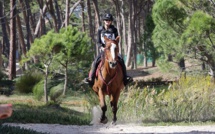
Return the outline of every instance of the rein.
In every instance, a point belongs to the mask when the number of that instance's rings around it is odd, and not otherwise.
[[[102,71],[101,73],[102,69],[100,67],[100,75],[104,84],[106,85],[106,90],[109,96],[109,87],[108,89],[109,86],[113,81],[116,77],[117,75],[117,69],[114,75],[109,82],[106,82],[102,75]],[[117,68],[118,70],[118,65]]]

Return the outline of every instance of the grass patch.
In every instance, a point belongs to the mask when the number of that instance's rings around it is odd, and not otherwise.
[[[56,104],[47,105],[43,102],[35,100],[34,99],[33,95],[12,95],[14,96],[7,97],[3,97],[1,101],[1,103],[12,103],[13,105],[13,113],[11,117],[7,119],[3,120],[0,120],[1,123],[7,122],[16,123],[37,123],[60,124],[81,125],[86,125],[90,123],[90,116],[88,113],[84,113],[71,109],[70,107],[76,106],[75,102],[74,105],[69,105],[75,100],[67,100],[67,105],[61,104],[63,105],[54,105]]]
[[[40,123],[57,124],[61,124],[80,125],[84,125],[89,124],[89,118],[87,114],[85,114],[72,110],[65,108],[64,108],[57,106],[37,106],[39,107],[24,105],[19,105],[14,105],[14,111],[12,117],[8,118],[9,119],[4,120],[5,122],[22,123]]]
[[[18,127],[6,126],[8,125],[4,126],[0,125],[0,134],[47,134],[45,133],[38,132],[31,130],[29,130]]]
[[[142,89],[134,86],[127,90],[127,92],[123,92],[120,97],[119,104],[118,117],[125,121],[137,121],[146,123],[169,122],[173,123],[182,122],[203,122],[210,121],[215,122],[215,85],[210,81],[210,77],[198,76],[192,77],[182,78],[177,82],[165,89],[146,88]]]

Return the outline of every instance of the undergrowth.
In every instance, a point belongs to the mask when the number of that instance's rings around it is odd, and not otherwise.
[[[211,83],[210,77],[197,76],[195,77],[191,77],[181,78],[179,81],[172,84],[166,89],[160,90],[146,88],[142,89],[135,87],[129,89],[128,92],[123,92],[121,96],[122,96],[119,102],[119,110],[118,114],[122,119],[127,120],[140,120],[144,122],[179,122],[183,121],[187,122],[204,121],[215,121],[215,87],[214,83]]]
[[[214,83],[211,83],[211,78],[203,76],[189,76],[185,78],[183,77],[177,81],[165,88],[161,89],[151,88],[147,87],[143,88],[139,88],[135,85],[129,87],[121,93],[118,104],[118,109],[117,116],[119,122],[145,122],[149,123],[166,122],[174,122],[172,123],[181,122],[196,122],[215,121],[215,87]],[[112,118],[113,115],[109,103],[109,97],[107,97],[106,100],[108,108],[107,114],[108,118]],[[98,105],[98,98],[94,96],[94,97],[91,96],[89,100],[91,107],[94,105]]]
[[[45,134],[47,133],[37,132],[32,130],[28,130],[23,128],[18,127],[14,127],[5,125],[4,126],[0,125],[0,134]]]

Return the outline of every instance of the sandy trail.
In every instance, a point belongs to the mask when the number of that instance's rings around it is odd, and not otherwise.
[[[98,125],[90,126],[85,125],[83,126],[73,125],[69,125],[49,124],[28,124],[10,123],[6,123],[2,125],[18,126],[27,129],[29,129],[40,132],[54,134],[81,134],[85,133],[96,134],[103,134],[122,133],[130,133],[128,134],[135,133],[148,133],[146,134],[153,133],[165,133],[190,134],[215,134],[215,125],[199,126],[144,126],[132,124],[125,124],[109,125],[111,124],[103,125]]]

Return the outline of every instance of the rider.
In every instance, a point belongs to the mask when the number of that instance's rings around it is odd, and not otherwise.
[[[97,56],[92,65],[91,72],[91,76],[88,77],[90,78],[85,78],[84,82],[87,83],[92,86],[94,84],[94,80],[96,76],[96,69],[99,64],[101,60],[101,56],[105,47],[104,36],[105,36],[110,39],[114,40],[118,35],[118,31],[117,28],[114,27],[114,25],[112,25],[113,17],[111,14],[106,14],[103,16],[104,26],[100,26],[98,30],[97,39],[97,44],[99,47],[101,51],[101,53]],[[120,63],[122,67],[123,77],[123,81],[125,86],[129,83],[133,81],[133,78],[129,76],[127,76],[125,63],[124,62],[123,58],[119,55],[118,58]]]

